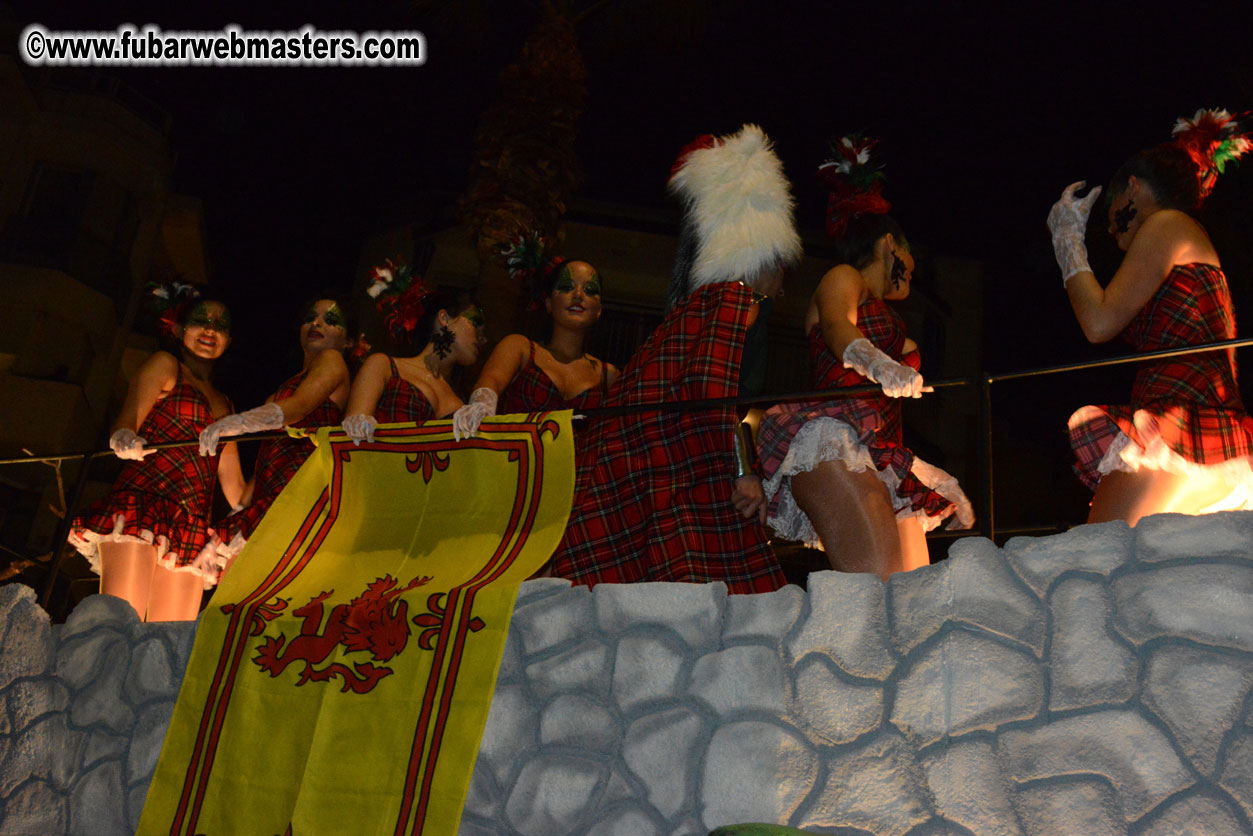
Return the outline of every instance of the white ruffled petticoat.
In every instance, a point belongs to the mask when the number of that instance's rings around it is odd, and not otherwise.
[[[68,543],[86,558],[92,571],[97,575],[101,575],[100,543],[133,543],[155,546],[157,550],[157,565],[174,572],[190,572],[200,576],[206,590],[213,588],[217,583],[220,572],[214,571],[199,559],[190,564],[180,566],[169,552],[169,539],[163,535],[158,536],[151,529],[141,529],[138,535],[123,534],[126,519],[122,513],[114,514],[114,531],[107,533],[100,533],[86,529],[72,529],[68,537]]]
[[[1142,469],[1157,470],[1212,480],[1223,480],[1230,488],[1229,493],[1221,499],[1199,510],[1199,514],[1233,510],[1253,510],[1253,457],[1239,457],[1211,465],[1201,464],[1185,459],[1167,445],[1158,431],[1156,417],[1146,410],[1138,410],[1132,415],[1138,434],[1147,441],[1147,446],[1142,446],[1124,433],[1118,432],[1096,468],[1103,476],[1116,471],[1134,473]],[[1097,410],[1102,417],[1106,414],[1095,407],[1086,407],[1075,412],[1070,419],[1072,427],[1091,418],[1085,411],[1089,409]]]
[[[832,417],[819,417],[807,421],[791,440],[787,453],[777,470],[762,487],[769,502],[779,495],[777,514],[767,520],[777,535],[786,539],[800,541],[813,548],[822,549],[821,542],[808,517],[798,506],[790,488],[790,476],[810,471],[824,461],[841,461],[850,472],[874,471],[887,488],[898,521],[919,518],[925,532],[936,528],[945,518],[928,515],[923,509],[913,510],[911,500],[897,494],[900,479],[892,469],[877,470],[865,445],[861,443],[857,431],[848,423]],[[922,460],[915,455],[911,472],[923,483],[956,505],[955,516],[968,527],[974,520],[971,504],[952,477],[945,471]]]

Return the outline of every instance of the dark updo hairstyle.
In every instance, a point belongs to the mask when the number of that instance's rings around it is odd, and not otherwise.
[[[431,339],[437,326],[437,317],[440,310],[445,310],[450,318],[454,318],[478,303],[473,293],[467,290],[451,288],[436,290],[426,295],[422,300],[423,312],[416,325],[406,341],[411,353],[416,354],[422,350]]]
[[[839,237],[834,240],[838,260],[861,270],[875,259],[874,248],[878,241],[888,234],[892,234],[900,243],[902,247],[909,247],[899,224],[890,215],[875,213],[862,213],[851,217]]]
[[[1149,186],[1160,206],[1187,212],[1198,210],[1203,202],[1196,165],[1187,151],[1175,143],[1166,143],[1139,152],[1126,161],[1115,173],[1109,182],[1105,199],[1110,202],[1125,190],[1132,175]]]

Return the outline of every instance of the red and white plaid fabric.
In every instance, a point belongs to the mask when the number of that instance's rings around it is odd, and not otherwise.
[[[835,418],[853,428],[878,472],[891,469],[899,481],[895,492],[915,512],[922,512],[929,517],[944,518],[955,510],[951,502],[929,488],[912,473],[914,454],[902,444],[901,402],[880,392],[821,401],[779,404],[766,411],[758,430],[758,445],[764,481],[769,482],[784,461],[793,439],[805,424],[818,418]],[[903,353],[906,336],[903,320],[887,302],[871,296],[858,307],[858,329],[876,348],[916,370],[921,367],[918,352]],[[816,323],[807,336],[815,388],[836,388],[868,384],[869,380],[852,369],[844,368],[842,360],[834,355],[822,337],[820,328]],[[767,516],[778,516],[784,486],[771,497]]]
[[[74,519],[69,539],[95,565],[96,543],[101,537],[117,534],[148,540],[152,538],[169,543],[162,560],[181,566],[190,565],[207,542],[213,492],[217,476],[218,456],[201,457],[195,444],[160,450],[139,461],[126,460],[109,494]],[[213,420],[210,403],[202,393],[181,379],[181,366],[178,380],[168,395],[155,403],[137,434],[151,444],[194,440]],[[118,516],[123,520],[120,530],[115,528]]]
[[[1158,439],[1184,460],[1202,465],[1212,465],[1253,454],[1253,421],[1244,409],[1237,384],[1234,351],[1228,350],[1144,363],[1136,374],[1130,405],[1087,405],[1073,414],[1069,423],[1070,442],[1076,457],[1075,470],[1086,485],[1094,491],[1102,476],[1098,467],[1113,441],[1123,434],[1143,448]],[[1138,351],[1150,351],[1234,339],[1237,332],[1231,296],[1223,272],[1215,266],[1197,263],[1175,266],[1155,295],[1120,335]]]
[[[733,430],[738,418],[731,408],[675,413],[647,413],[591,420],[580,432],[574,500],[566,533],[553,558],[554,574],[584,584],[648,581],[725,582],[732,593],[770,592],[785,583],[759,522],[740,517],[731,502],[734,469]],[[748,311],[753,304],[751,289],[739,284],[721,283],[701,288],[672,311],[626,367],[605,400],[604,407],[735,396]]]
[[[229,544],[237,534],[248,540],[274,500],[295,474],[314,449],[312,440],[287,438],[263,441],[258,451],[254,475],[253,501],[245,508],[214,525],[219,537]],[[338,425],[342,421],[343,410],[329,398],[302,419],[289,425],[296,428],[313,428]],[[274,402],[285,400],[294,394],[305,377],[303,372],[285,382],[274,395]]]
[[[421,423],[434,418],[434,408],[422,391],[401,376],[394,360],[389,357],[391,375],[385,383],[384,388],[375,410],[375,417],[378,423]]]
[[[561,391],[548,375],[535,363],[535,343],[530,341],[529,363],[519,370],[500,397],[498,414],[524,413],[570,409],[579,410],[601,406],[608,389],[604,363],[599,361],[600,383],[568,399],[564,398]]]

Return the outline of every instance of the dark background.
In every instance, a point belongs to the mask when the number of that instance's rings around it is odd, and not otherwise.
[[[795,185],[802,227],[820,229],[825,195],[812,175],[830,137],[860,129],[879,137],[895,214],[922,252],[978,259],[986,269],[983,310],[956,313],[956,320],[983,320],[983,366],[991,372],[1045,365],[1124,351],[1087,345],[1068,307],[1043,222],[1050,205],[1073,179],[1102,183],[1131,152],[1167,139],[1175,118],[1203,106],[1253,108],[1247,4],[1066,4],[699,2],[600,0],[570,3],[589,77],[587,109],[579,125],[578,149],[586,180],[579,197],[656,208],[668,206],[663,184],[676,151],[697,134],[733,132],[745,121],[758,122],[771,135]],[[65,30],[112,29],[124,22],[213,31],[233,22],[247,29],[420,30],[427,36],[429,63],[417,68],[221,68],[107,69],[172,114],[175,190],[203,200],[212,280],[233,296],[237,333],[219,382],[243,407],[260,403],[298,362],[291,322],[303,299],[316,288],[352,285],[363,239],[411,216],[413,192],[435,188],[454,196],[464,190],[479,115],[497,96],[498,79],[538,20],[539,4],[530,2],[391,2],[216,3],[190,8],[163,3],[14,5],[16,19]],[[1080,403],[1125,400],[1130,369],[1007,384],[997,390],[996,435],[1002,466],[1017,471],[1016,456],[1065,462],[1064,419]],[[1202,216],[1223,258],[1241,322],[1253,322],[1253,252],[1247,231],[1253,221],[1253,162],[1224,176]],[[998,472],[998,485],[1024,479],[1050,481],[1065,498],[1047,514],[1072,515],[1081,492],[1063,464],[1045,473]],[[1106,235],[1088,239],[1096,273],[1111,276],[1120,255]]]

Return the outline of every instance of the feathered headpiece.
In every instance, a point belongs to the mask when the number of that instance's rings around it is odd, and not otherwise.
[[[1172,130],[1174,142],[1189,153],[1197,168],[1197,174],[1202,199],[1208,196],[1227,163],[1237,159],[1253,147],[1247,133],[1240,132],[1237,119],[1224,109],[1198,109],[1191,119],[1180,117]]]
[[[834,238],[840,237],[852,219],[862,214],[886,214],[892,206],[882,195],[885,177],[881,167],[872,164],[870,152],[877,145],[877,141],[858,134],[853,134],[831,142],[831,156],[819,166],[817,174],[820,180],[830,188],[825,228],[828,236]]]
[[[667,298],[669,308],[698,288],[716,282],[742,280],[751,285],[762,272],[800,258],[802,248],[793,220],[793,202],[789,183],[768,138],[758,126],[749,124],[734,134],[723,137],[703,136],[684,148],[671,171],[668,189],[682,199],[685,211],[680,234],[680,246],[673,279]]]
[[[367,289],[367,294],[376,300],[376,307],[382,316],[383,324],[394,337],[398,338],[413,331],[425,312],[425,302],[433,292],[413,270],[410,266],[398,260],[386,259],[383,265],[372,268],[371,283]]]
[[[509,276],[518,283],[527,302],[526,310],[533,311],[542,309],[547,287],[546,278],[567,263],[568,259],[562,257],[546,258],[544,253],[550,243],[536,231],[520,233],[498,247]]]
[[[179,326],[190,308],[200,297],[199,291],[192,285],[175,281],[159,283],[150,282],[146,287],[150,306],[155,314],[158,332],[163,336],[169,338],[177,338]]]

